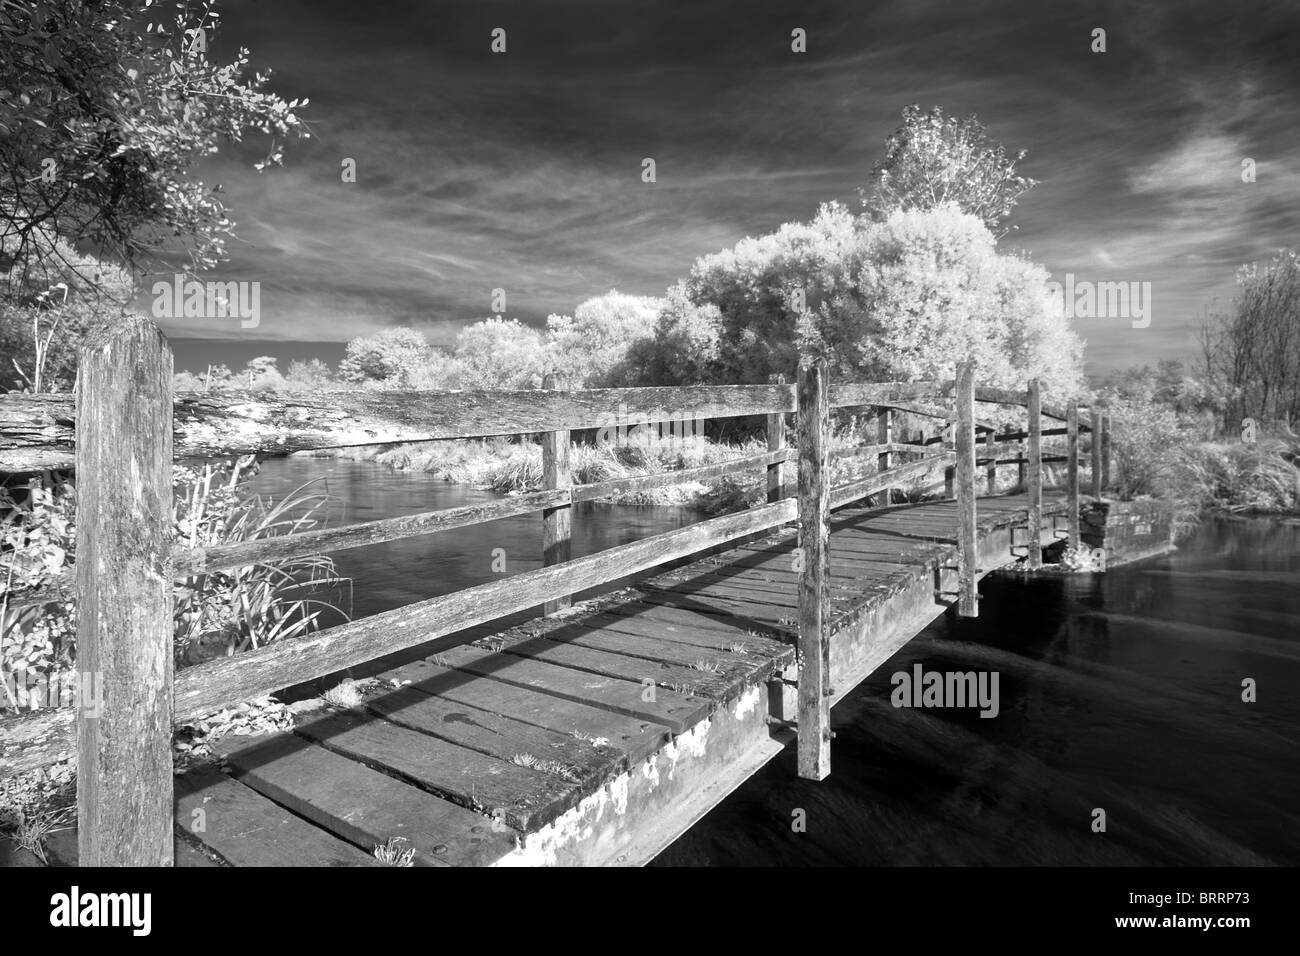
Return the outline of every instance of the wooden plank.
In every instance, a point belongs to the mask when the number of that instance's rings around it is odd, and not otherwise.
[[[288,559],[314,554],[329,553],[421,535],[440,532],[567,505],[572,498],[566,489],[534,492],[476,504],[343,526],[211,547],[180,551],[174,555],[172,573],[177,578],[217,570]]]
[[[715,618],[727,620],[745,628],[767,628],[793,635],[797,630],[797,615],[793,609],[781,608],[740,599],[711,594],[693,594],[675,591],[647,590],[642,598],[643,602],[699,612]]]
[[[774,385],[712,385],[702,386],[621,389],[457,391],[433,390],[367,391],[319,391],[301,395],[240,392],[188,393],[175,396],[174,449],[178,457],[227,457],[239,454],[276,454],[336,447],[441,439],[539,433],[552,430],[598,427],[610,421],[609,409],[624,407],[628,416],[649,422],[674,421],[688,417],[725,418],[794,410],[794,387]],[[0,472],[73,467],[73,396],[62,394],[33,396],[0,395]]]
[[[566,564],[571,559],[571,536],[572,506],[568,502],[543,510],[543,567]],[[542,476],[544,490],[568,490],[572,484],[569,461],[570,433],[566,428],[545,432],[542,437]],[[549,616],[570,606],[572,597],[567,593],[561,593],[543,604],[543,614]],[[543,387],[547,389],[565,389],[567,382],[562,374],[553,372],[544,376]]]
[[[992,434],[986,432],[984,436],[986,472],[985,476],[986,494],[991,495],[996,492],[996,471],[997,467],[996,456],[994,452],[993,438]]]
[[[230,701],[257,698],[294,684],[334,673],[459,630],[533,608],[560,592],[575,593],[694,553],[721,542],[751,534],[790,520],[797,509],[793,498],[732,514],[576,559],[564,565],[530,571],[295,638],[278,641],[255,650],[186,668],[175,681],[175,707],[177,720],[208,714]]]
[[[975,370],[973,362],[969,360],[960,365],[957,372],[956,402],[958,418],[955,437],[956,449],[956,485],[957,489],[959,561],[958,582],[958,612],[960,616],[973,617],[978,615],[977,564],[978,556],[974,419]]]
[[[486,817],[291,734],[259,738],[227,736],[213,743],[213,751],[221,755],[239,782],[350,843],[371,850],[395,837],[404,840],[403,847],[414,849],[414,866],[487,866],[514,850],[515,833]]]
[[[830,773],[829,635],[824,631],[828,612],[826,580],[828,559],[830,494],[826,450],[829,433],[829,411],[826,362],[822,361],[800,365],[798,386],[799,514],[799,543],[804,559],[798,597],[798,633],[799,665],[797,744],[798,776],[819,781]],[[888,482],[888,477],[876,476],[878,481]]]
[[[860,480],[841,485],[830,491],[829,507],[837,508],[862,498],[878,493],[888,487],[900,487],[902,482],[921,477],[937,466],[949,460],[948,453],[926,455],[919,460],[894,467],[889,472],[870,476]]]
[[[172,353],[159,329],[142,316],[132,316],[95,329],[81,350],[77,383],[77,559],[76,563],[78,724],[77,781],[78,857],[82,866],[170,866],[174,863],[172,805],[172,707],[173,633],[171,585],[168,574],[172,505],[171,389],[173,370]]]
[[[711,704],[710,699],[643,684],[643,680],[654,680],[648,672],[644,678],[628,679],[611,677],[472,646],[462,646],[438,653],[438,660],[459,670],[607,710],[619,714],[667,726],[674,733],[683,733],[707,715]]]
[[[835,408],[862,406],[888,406],[897,401],[905,401],[925,398],[935,395],[940,387],[938,382],[920,381],[909,383],[868,383],[864,384],[844,383],[829,386],[828,399],[830,407]],[[794,400],[786,411],[794,411]]]
[[[367,715],[347,712],[330,714],[295,726],[295,733],[345,756],[402,779],[470,809],[498,817],[508,825],[526,833],[551,821],[582,798],[579,786],[565,778],[494,757]]]
[[[531,688],[524,690],[514,685],[479,678],[472,674],[428,660],[420,660],[384,672],[383,678],[402,682],[404,687],[456,703],[468,705],[505,717],[587,741],[599,739],[624,754],[626,769],[660,748],[670,735],[669,728],[656,722],[636,719],[578,702],[556,697]]]
[[[1102,480],[1102,444],[1101,437],[1102,429],[1101,420],[1102,414],[1100,408],[1094,405],[1090,410],[1091,418],[1091,471],[1092,497],[1097,500],[1101,499],[1103,487]]]
[[[766,434],[767,448],[770,453],[785,451],[786,446],[786,417],[784,412],[768,414],[766,421]],[[785,467],[783,463],[767,466],[767,500],[772,503],[785,497]],[[778,373],[772,377],[775,384],[784,384],[784,375]]]
[[[553,641],[540,637],[503,646],[501,652],[532,660],[609,677],[614,677],[644,685],[646,681],[653,681],[659,688],[689,688],[680,692],[709,698],[715,701],[726,701],[738,687],[737,680],[685,665],[657,661],[642,657],[631,657],[607,650]]]
[[[175,778],[176,818],[190,836],[216,852],[227,862],[236,866],[381,866],[373,856],[303,820],[251,789],[216,771],[195,771]]]
[[[1079,448],[1079,426],[1078,403],[1073,399],[1069,403],[1067,417],[1067,519],[1069,534],[1068,545],[1073,548],[1080,547],[1080,515]]]
[[[880,453],[877,459],[877,474],[886,474],[892,466],[892,449],[888,447],[894,444],[893,410],[886,407],[877,409],[876,422],[876,439],[878,444],[887,446],[885,450]],[[881,503],[888,505],[892,499],[893,487],[887,487],[881,490]]]
[[[585,786],[599,785],[623,769],[624,753],[608,745],[594,746],[573,736],[549,730],[465,704],[436,697],[405,686],[367,701],[367,707],[389,721],[507,761],[531,758],[543,772],[554,773]]]
[[[27,772],[54,762],[75,757],[77,738],[76,709],[66,708],[41,710],[0,717],[0,779]]]
[[[1108,412],[1102,415],[1101,430],[1101,487],[1103,491],[1110,487],[1110,476],[1111,454],[1110,448],[1111,440],[1111,416]]]
[[[1029,383],[1027,414],[1028,418],[1028,467],[1027,472],[1029,501],[1027,520],[1028,526],[1027,565],[1030,570],[1038,570],[1042,565],[1040,538],[1042,523],[1042,495],[1041,398],[1039,380],[1034,378]]]
[[[607,628],[579,627],[546,633],[546,638],[557,643],[586,647],[617,654],[685,667],[692,667],[700,663],[716,669],[716,673],[725,680],[737,683],[754,682],[766,676],[766,660],[755,646],[755,641],[737,642],[735,650],[723,648],[692,646],[650,635],[640,634],[635,635]]]
[[[647,634],[695,648],[725,650],[743,642],[765,657],[782,660],[793,658],[794,648],[777,637],[778,632],[770,627],[756,629],[734,620],[717,618],[695,611],[660,605],[653,605],[640,601],[618,609],[617,613],[601,619],[602,626],[634,636]]]

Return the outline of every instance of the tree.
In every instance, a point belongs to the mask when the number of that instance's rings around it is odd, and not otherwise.
[[[1049,311],[1045,270],[1024,259],[996,252],[994,237],[977,218],[948,205],[929,211],[897,211],[867,230],[852,285],[853,293],[838,310],[817,315],[821,343],[840,374],[850,378],[884,380],[950,379],[962,358],[975,359],[981,384],[1022,389],[1028,379],[1038,376],[1049,394],[1068,395],[1082,391],[1082,342],[1071,332],[1063,315]]]
[[[697,259],[685,284],[692,303],[713,306],[719,314],[716,361],[721,382],[765,384],[773,373],[784,373],[792,382],[802,348],[815,333],[807,324],[813,310],[834,308],[849,291],[852,269],[846,265],[856,253],[860,241],[859,226],[850,212],[838,203],[824,204],[810,223],[786,223],[769,235],[743,239],[733,248]]]
[[[334,374],[326,363],[317,357],[306,361],[298,360],[291,361],[285,375],[285,386],[288,390],[296,392],[315,392],[334,387]]]
[[[547,358],[543,333],[512,319],[489,318],[466,326],[458,335],[453,353],[456,387],[479,389],[539,388],[546,370]]]
[[[725,382],[726,378],[721,360],[720,341],[722,317],[716,305],[709,303],[698,305],[692,301],[685,283],[679,282],[669,289],[659,309],[653,333],[631,343],[622,366],[611,375],[611,384],[621,386],[691,385]]]
[[[234,59],[220,66],[206,55],[220,31],[215,0],[176,4],[176,14],[163,14],[161,4],[123,0],[0,0],[0,236],[23,253],[39,237],[66,236],[93,243],[100,256],[133,266],[168,242],[186,248],[196,269],[217,264],[234,229],[217,191],[190,176],[194,163],[216,152],[221,143],[239,143],[246,132],[260,131],[271,136],[269,151],[257,168],[280,163],[285,138],[308,135],[296,112],[307,100],[287,102],[265,89],[270,72],[248,73],[249,51],[240,47]]]
[[[1016,174],[1015,165],[1028,154],[1023,149],[1010,157],[1002,146],[988,138],[985,127],[973,115],[963,120],[945,116],[939,106],[924,114],[918,105],[910,105],[902,111],[903,124],[887,139],[885,157],[873,167],[873,184],[870,194],[863,190],[862,201],[874,218],[881,221],[897,210],[927,210],[955,202],[961,210],[979,218],[1000,239],[1008,230],[1001,226],[1021,195],[1036,185],[1036,181]]]
[[[421,332],[406,327],[394,327],[381,330],[373,335],[356,337],[348,343],[344,357],[339,366],[338,375],[343,382],[354,384],[382,383],[397,387],[409,387],[415,375],[424,367],[434,361],[434,352]]]
[[[243,386],[255,391],[262,391],[266,390],[277,391],[284,389],[285,380],[278,369],[278,360],[271,356],[261,356],[249,360],[242,374]]]
[[[663,300],[650,297],[623,295],[612,289],[609,293],[586,300],[576,308],[573,317],[553,314],[547,318],[547,349],[551,368],[566,373],[571,387],[599,387],[609,385],[614,378],[622,378],[630,347],[635,341],[652,336]]]
[[[1223,396],[1226,401],[1226,427],[1230,432],[1239,429],[1242,418],[1264,421],[1300,419],[1300,251],[1284,248],[1266,262],[1243,265],[1236,274],[1238,293],[1228,314],[1211,318],[1202,329],[1202,368],[1211,391]]]

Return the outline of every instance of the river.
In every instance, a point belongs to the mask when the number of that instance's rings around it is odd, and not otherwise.
[[[658,856],[657,865],[1300,865],[1300,525],[1275,520],[1206,521],[1174,554],[1093,575],[984,579],[979,619],[944,615],[902,650],[833,710],[832,775],[817,784],[797,779],[790,747]],[[354,579],[354,615],[369,614],[492,579],[493,549],[504,549],[508,574],[540,566],[540,519],[537,515],[338,553],[338,571]],[[366,463],[288,458],[265,463],[253,489],[279,495],[313,477],[339,500],[331,525],[461,505],[492,494]],[[974,710],[893,708],[890,675],[919,663],[927,670],[999,672],[1000,710],[992,720]],[[698,520],[691,509],[587,505],[574,514],[574,555],[587,554]],[[1256,702],[1242,701],[1245,679],[1256,682]]]

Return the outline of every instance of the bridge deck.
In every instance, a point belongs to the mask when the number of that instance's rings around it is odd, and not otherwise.
[[[176,778],[178,865],[205,865],[215,857],[230,865],[374,865],[373,846],[401,836],[418,865],[579,864],[641,863],[654,855],[793,738],[789,730],[767,719],[793,720],[798,575],[792,571],[793,530],[784,529],[549,618],[534,621],[389,670],[364,705],[347,711],[328,709],[301,717],[291,733],[219,740],[229,774],[200,770]],[[832,699],[841,698],[952,602],[957,503],[945,501],[875,510],[848,507],[831,515]],[[980,573],[1011,561],[1012,527],[1028,520],[1023,495],[980,499]],[[1050,517],[1064,510],[1063,500],[1047,495],[1043,512]]]

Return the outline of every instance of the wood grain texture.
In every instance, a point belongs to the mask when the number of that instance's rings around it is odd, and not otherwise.
[[[769,414],[766,418],[765,429],[768,453],[783,452],[786,448],[786,415],[783,411]],[[780,463],[769,464],[767,468],[767,500],[772,503],[785,497],[786,471],[784,460]],[[784,384],[784,375],[778,374],[772,376],[772,384]]]
[[[974,363],[968,360],[958,367],[955,400],[958,419],[955,436],[956,454],[955,479],[958,510],[959,582],[958,613],[962,616],[973,617],[978,615],[977,567],[978,552],[977,537],[975,439],[974,420],[975,372]]]
[[[892,465],[892,456],[894,440],[893,410],[886,407],[882,407],[877,410],[876,421],[876,436],[877,444],[883,447],[877,457],[877,472],[881,474],[888,472]],[[887,505],[892,501],[892,486],[881,489],[881,503]]]
[[[1039,380],[1034,379],[1029,382],[1027,411],[1028,421],[1028,438],[1027,491],[1029,498],[1028,516],[1027,565],[1030,570],[1038,570],[1042,565],[1040,538],[1042,519],[1042,487],[1043,483],[1041,427],[1041,393]]]
[[[740,385],[615,389],[459,391],[322,391],[303,396],[239,392],[183,393],[175,398],[174,445],[177,457],[226,457],[237,454],[275,454],[338,447],[410,441],[539,433],[559,429],[602,427],[622,414],[651,422],[680,420],[685,417],[724,418],[794,410],[794,386]],[[62,394],[42,396],[0,396],[0,471],[28,470],[32,467],[73,467],[73,396]]]
[[[1080,546],[1080,477],[1079,468],[1079,412],[1077,400],[1069,403],[1067,414],[1067,503],[1068,545],[1074,549]]]
[[[800,365],[798,387],[798,483],[799,543],[804,563],[799,584],[798,615],[799,678],[798,695],[797,757],[799,777],[821,781],[830,773],[829,636],[824,629],[829,612],[826,587],[828,556],[830,495],[826,448],[829,436],[829,408],[826,365],[824,361]]]
[[[196,771],[176,778],[176,814],[190,835],[234,866],[318,866],[331,867],[354,866],[368,867],[382,865],[372,855],[316,827],[253,790],[216,771]]]
[[[1111,458],[1110,448],[1111,440],[1111,414],[1103,412],[1101,424],[1100,440],[1101,450],[1101,488],[1103,492],[1110,487],[1111,477],[1110,478]]]
[[[567,502],[543,509],[543,566],[547,567],[564,564],[571,559],[572,505]],[[543,489],[550,491],[568,490],[572,484],[570,469],[570,432],[566,428],[545,432],[541,438]],[[548,599],[543,606],[543,614],[549,616],[571,606],[571,597],[567,592]],[[563,374],[552,372],[544,377],[543,386],[549,390],[564,390],[567,384]]]
[[[76,427],[82,438],[75,453],[78,464],[76,546],[78,728],[77,799],[79,862],[84,866],[171,866],[174,859],[172,824],[172,679],[173,657],[172,591],[168,573],[172,507],[172,353],[160,331],[144,317],[131,317],[93,331],[82,348],[79,360]]]
[[[1103,488],[1102,478],[1103,472],[1102,458],[1103,446],[1101,438],[1102,428],[1102,413],[1100,407],[1094,406],[1090,409],[1091,425],[1091,477],[1092,497],[1097,500],[1101,499]]]

